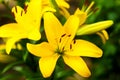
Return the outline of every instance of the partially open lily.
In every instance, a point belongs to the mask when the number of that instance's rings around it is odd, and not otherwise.
[[[39,40],[41,38],[40,31],[40,26],[42,14],[45,11],[50,11],[53,9],[49,8],[42,9],[42,5],[41,0],[31,0],[29,4],[24,7],[24,9],[18,6],[16,6],[12,8],[12,12],[14,16],[17,23],[12,23],[6,24],[0,27],[0,37],[7,37],[9,38],[6,44],[6,52],[9,54],[11,50],[11,49],[15,42],[19,41],[21,39],[27,38],[33,40]]]
[[[88,17],[95,11],[91,11],[91,7],[94,5],[94,1],[92,2],[91,3],[88,7],[87,9],[83,6],[81,10],[79,9],[76,10],[74,15],[77,15],[79,18],[81,22],[80,26],[77,32],[77,35],[83,35],[96,33],[97,34],[100,36],[104,44],[106,41],[106,40],[110,39],[109,38],[107,31],[105,29],[109,28],[113,23],[113,21],[111,20],[102,21],[91,24],[82,24],[86,21],[87,17]]]
[[[56,64],[59,57],[62,56],[63,59],[65,63],[66,64],[74,70],[79,74],[82,76],[87,77],[91,74],[86,64],[81,57],[84,56],[89,57],[93,57],[97,58],[102,56],[102,50],[95,45],[90,42],[84,40],[78,39],[74,39],[76,32],[79,26],[79,18],[73,15],[69,17],[63,27],[62,25],[54,15],[53,13],[48,12],[44,14],[44,25],[45,31],[47,38],[48,42],[43,42],[39,44],[32,44],[28,43],[27,45],[27,49],[34,55],[40,57],[41,57],[39,61],[39,65],[41,72],[42,73],[44,77],[49,77],[52,73],[54,70]]]

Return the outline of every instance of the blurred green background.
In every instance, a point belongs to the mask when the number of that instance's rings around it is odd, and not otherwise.
[[[85,58],[86,62],[87,62],[92,74],[89,78],[83,78],[77,75],[75,75],[73,76],[77,78],[76,80],[120,80],[120,0],[88,0],[89,2],[94,1],[95,1],[95,6],[93,6],[98,8],[98,11],[92,15],[88,18],[87,23],[92,23],[105,20],[113,20],[114,22],[114,24],[109,28],[107,30],[109,34],[109,40],[104,44],[102,43],[100,38],[97,36],[93,39],[91,40],[91,37],[95,36],[93,35],[92,35],[88,38],[87,39],[97,44],[101,49],[102,47],[103,52],[104,52],[102,57],[97,59],[91,58]],[[12,16],[11,11],[10,12],[11,7],[17,4],[23,7],[25,0],[16,0],[16,2],[13,1],[15,0],[0,0],[0,26],[7,23],[14,22],[14,20]],[[15,78],[5,78],[6,75],[9,76],[10,72],[7,73],[3,74],[0,74],[0,80],[16,80],[15,76],[13,75],[16,75],[16,73],[15,73],[11,76]],[[82,0],[70,0],[70,2],[69,2],[72,7],[71,9],[75,9],[76,7],[80,6],[79,2],[82,2]],[[28,79],[25,77],[19,78],[18,80],[45,80],[43,79]],[[9,64],[0,63],[0,71],[2,71],[3,67],[4,67]],[[24,76],[25,76],[24,72],[20,72],[21,73],[17,73],[20,76]],[[67,78],[65,78],[65,80],[75,80],[69,77]],[[26,65],[25,68],[27,72],[28,70],[26,69]],[[63,80],[64,79],[59,79],[59,80]],[[73,11],[75,10],[70,10]],[[19,68],[18,71],[19,72]]]

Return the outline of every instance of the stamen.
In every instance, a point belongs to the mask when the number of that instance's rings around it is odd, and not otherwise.
[[[17,14],[17,7],[15,5],[15,10]]]
[[[22,10],[21,13],[21,17],[23,13],[23,12]]]
[[[85,12],[88,13],[90,9],[94,4],[94,1],[92,2],[91,3],[88,7]]]

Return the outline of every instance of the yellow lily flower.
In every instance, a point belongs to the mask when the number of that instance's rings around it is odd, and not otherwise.
[[[33,44],[27,43],[27,48],[32,54],[36,56],[41,57],[39,61],[39,67],[40,69],[42,74],[45,78],[50,76],[54,70],[56,64],[59,57],[62,56],[63,59],[65,63],[66,64],[74,70],[80,75],[84,77],[88,77],[91,74],[86,64],[81,57],[84,56],[89,57],[93,57],[97,58],[102,56],[102,50],[95,45],[90,42],[84,40],[78,39],[74,39],[75,35],[79,25],[79,18],[73,15],[69,17],[63,27],[62,25],[59,21],[54,15],[53,13],[47,12],[44,15],[44,25],[45,31],[48,41],[49,42],[43,42],[39,44]]]
[[[28,2],[28,5],[25,6],[24,9],[18,6],[16,6],[12,8],[12,12],[14,15],[15,19],[17,23],[12,23],[6,24],[0,27],[0,37],[7,37],[9,38],[6,44],[6,52],[9,54],[12,48],[12,47],[15,43],[16,42],[20,40],[21,39],[27,38],[33,40],[39,40],[41,38],[40,31],[40,24],[42,15],[44,11],[50,11],[54,9],[48,8],[42,9],[42,5],[41,0],[31,0],[29,4]]]

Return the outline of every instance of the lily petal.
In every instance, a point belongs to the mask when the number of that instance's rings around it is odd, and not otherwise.
[[[72,39],[73,41],[73,37],[74,38],[76,33],[79,26],[79,18],[73,15],[71,16],[70,16],[66,22],[63,27],[67,34],[70,35],[71,35],[69,40],[68,43],[69,45],[69,41],[70,43]]]
[[[32,20],[35,21],[36,24],[39,27],[40,26],[40,21],[42,16],[41,11],[42,12],[42,0],[32,0],[32,1],[30,1],[29,5],[28,5],[28,8],[27,8],[27,15],[28,15],[28,17],[31,17]],[[39,8],[38,10],[37,8]],[[37,10],[36,9],[37,9]]]
[[[69,18],[70,14],[66,8],[62,7],[59,9],[61,9],[60,12],[67,20]]]
[[[71,8],[70,7],[70,5],[64,0],[55,0],[59,7]]]
[[[83,59],[79,57],[77,57],[65,56],[67,55],[63,56],[64,62],[70,67],[74,70],[80,75],[84,77],[89,77],[91,74],[86,64],[83,60]]]
[[[46,42],[43,42],[39,44],[34,45],[36,44],[33,44],[27,43],[27,47],[28,51],[32,53],[34,55],[40,57],[44,57],[49,56],[54,54],[54,49],[50,44]]]
[[[79,18],[80,22],[79,25],[81,25],[85,22],[87,17],[87,13],[86,13],[82,11],[78,8],[77,8],[74,14],[75,15]]]
[[[8,41],[6,43],[6,50],[7,54],[10,54],[10,52],[13,47],[15,43],[21,39],[23,39],[19,37],[15,37],[13,38],[8,39]]]
[[[82,56],[93,57],[97,57],[95,58],[100,57],[101,57],[103,52],[102,51],[102,50],[92,43],[84,40],[82,40],[78,39],[80,40],[75,40],[75,44],[74,42],[70,44],[72,45],[72,49],[69,51],[64,54],[66,54],[72,56]]]
[[[92,34],[105,29],[109,27],[113,24],[113,21],[111,20],[106,20],[108,21],[103,21],[92,24],[84,25],[79,28],[77,32],[77,35],[83,35]]]
[[[61,23],[59,21],[54,15],[54,14],[50,12],[46,12],[44,15],[44,26],[46,35],[49,43],[51,44],[52,42],[52,44],[57,45],[56,42],[58,41],[55,39],[59,39],[61,36],[62,35],[65,33]]]
[[[23,30],[24,32],[24,29],[20,27],[17,23],[9,23],[11,24],[6,24],[0,27],[0,37],[13,37],[17,35],[24,34]]]
[[[47,77],[51,76],[52,72],[53,72],[58,59],[60,55],[56,54],[54,54],[54,55],[46,57],[44,57],[40,58],[39,65],[41,72],[43,76],[43,77],[47,78]]]
[[[33,24],[34,21],[32,17],[30,16],[32,15],[29,15],[27,16],[25,11],[20,7],[18,6],[16,6],[12,8],[12,11],[15,17],[15,19],[17,22],[22,28],[27,30],[32,28],[33,30],[33,26],[35,26],[34,22]],[[29,25],[29,29],[28,27]]]
[[[39,29],[35,29],[29,34],[28,38],[32,40],[38,40],[42,37],[41,36]]]

